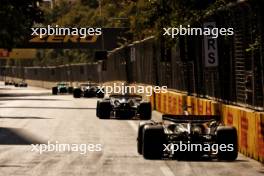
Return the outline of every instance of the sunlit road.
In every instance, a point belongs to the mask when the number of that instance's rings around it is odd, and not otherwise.
[[[89,176],[111,176],[115,175],[122,176],[136,176],[140,175],[145,176],[218,176],[257,176],[264,175],[264,169],[262,165],[257,162],[240,155],[237,161],[233,162],[203,161],[193,161],[159,160],[155,161],[142,159],[144,158],[137,154],[136,147],[137,126],[140,121],[134,120],[99,120],[95,115],[96,99],[73,99],[71,95],[60,95],[54,96],[50,95],[50,90],[29,87],[27,88],[15,88],[11,86],[5,86],[0,81],[0,176],[25,176],[29,175],[36,176],[72,176],[76,175]],[[102,144],[102,151],[89,152],[85,155],[81,155],[80,152],[45,152],[41,154],[31,151],[31,143],[47,143],[48,141],[66,144]],[[159,119],[161,114],[153,112],[154,119]]]

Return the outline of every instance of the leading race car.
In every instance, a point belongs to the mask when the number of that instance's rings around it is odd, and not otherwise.
[[[68,93],[72,93],[73,91],[73,87],[71,87],[68,83],[62,82],[58,83],[57,84],[55,87],[52,87],[52,93],[53,95],[57,95],[59,93],[64,93],[62,94]]]
[[[21,80],[23,81],[20,81],[14,84],[15,87],[27,87],[28,86],[26,82],[24,81],[26,80]]]
[[[220,116],[184,115],[162,115],[163,122],[158,122],[150,121],[140,122],[138,131],[137,144],[137,149],[139,154],[142,154],[145,159],[177,158],[178,159],[197,158],[201,158],[205,157],[210,158],[215,158],[219,160],[223,160],[232,161],[236,159],[238,155],[238,145],[236,128],[229,126],[224,126],[220,121]]]
[[[151,103],[142,100],[142,96],[133,94],[113,94],[108,97],[110,98],[106,98],[100,101],[97,101],[96,114],[100,119],[108,119],[111,117],[123,119],[130,119],[134,117],[139,117],[140,119],[147,120],[151,119],[151,115],[152,111]]]
[[[74,89],[73,92],[73,96],[74,98],[87,97],[93,97],[104,98],[104,92],[99,89],[99,85],[95,83],[90,82],[86,83],[80,84],[80,86]]]

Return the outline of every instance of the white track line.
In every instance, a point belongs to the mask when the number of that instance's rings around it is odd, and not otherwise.
[[[166,166],[161,166],[160,169],[165,176],[174,176],[174,174],[171,169],[167,166],[165,165]]]

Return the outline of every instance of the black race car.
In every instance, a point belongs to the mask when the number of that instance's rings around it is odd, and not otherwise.
[[[5,83],[5,85],[15,85],[15,82],[12,80],[6,80]]]
[[[104,91],[99,88],[98,84],[89,82],[87,83],[80,84],[80,86],[74,89],[73,92],[73,96],[74,98],[87,97],[93,97],[104,98]]]
[[[152,111],[151,103],[142,100],[142,96],[138,95],[130,94],[113,94],[109,96],[110,97],[99,101],[97,101],[96,114],[100,119],[108,119],[111,117],[123,119],[130,119],[134,117],[138,117],[141,119],[147,120],[151,119],[151,115]]]
[[[72,93],[73,91],[73,87],[71,87],[68,83],[60,82],[61,83],[56,83],[58,84],[54,87],[52,87],[52,93],[53,95],[57,95],[59,93],[65,94],[68,93]]]
[[[137,149],[139,154],[142,154],[145,159],[150,159],[173,158],[179,159],[208,158],[222,160],[232,161],[236,159],[238,155],[238,141],[236,128],[229,126],[224,126],[220,121],[220,116],[184,115],[163,115],[163,121],[158,123],[159,122],[150,121],[140,122],[138,131],[137,144]]]
[[[23,80],[22,81],[15,83],[14,84],[15,87],[27,87],[28,86],[26,82]]]

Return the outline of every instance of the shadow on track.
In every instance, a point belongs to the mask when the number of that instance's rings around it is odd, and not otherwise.
[[[23,129],[15,128],[6,128],[0,127],[0,145],[23,145],[38,144],[42,143],[41,141],[36,139],[36,137],[35,137],[24,130]]]
[[[38,117],[26,116],[0,116],[0,119],[41,119],[39,120],[44,119],[53,119],[51,118]]]
[[[51,93],[45,92],[41,93],[0,93],[0,97],[19,97],[34,96],[47,96],[51,95]]]
[[[1,110],[1,108],[4,109],[8,108],[13,109],[54,109],[54,110],[58,109],[73,110],[94,110],[97,108],[82,107],[84,108],[80,107],[79,108],[77,107],[37,107],[39,106],[34,107],[30,106],[32,107],[22,106],[2,106],[4,107],[0,107]]]
[[[44,99],[38,98],[17,98],[19,99],[11,98],[1,98],[0,96],[0,101],[22,101],[20,100],[25,101],[23,100],[28,101],[66,101],[68,100],[56,99],[46,99],[42,98]]]

